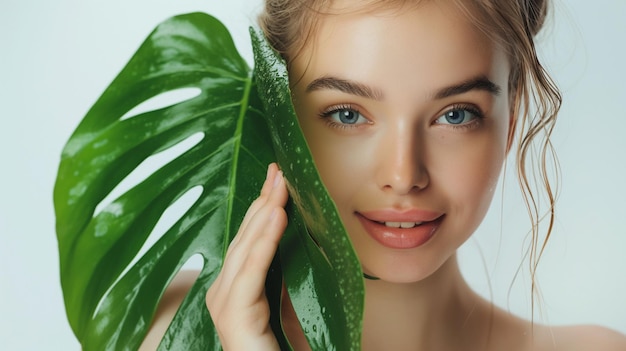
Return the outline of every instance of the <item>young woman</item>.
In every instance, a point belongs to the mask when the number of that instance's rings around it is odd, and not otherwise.
[[[545,134],[548,138],[560,103],[560,95],[537,60],[532,39],[543,23],[548,5],[542,0],[416,1],[298,0],[269,0],[260,21],[271,43],[288,61],[295,107],[299,121],[323,180],[336,205],[365,272],[379,280],[367,280],[362,348],[366,350],[626,350],[626,337],[601,327],[550,327],[523,320],[492,305],[471,290],[460,273],[455,252],[472,234],[486,214],[507,153],[515,152],[522,181],[527,179],[526,167],[529,143]],[[268,324],[269,310],[264,293],[265,275],[288,219],[283,207],[289,197],[279,167],[271,164],[259,198],[252,204],[228,252],[222,271],[207,294],[207,305],[226,350],[275,350],[279,348]],[[166,297],[163,310],[146,343],[158,341],[192,279],[181,277]],[[289,340],[297,351],[309,349],[294,312],[287,300],[282,311]],[[534,239],[532,251],[537,253],[543,243]],[[544,188],[551,200],[551,186],[546,183]]]

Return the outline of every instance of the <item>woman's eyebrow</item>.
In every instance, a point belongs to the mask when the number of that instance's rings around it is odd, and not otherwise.
[[[365,84],[350,80],[329,76],[325,76],[314,80],[306,87],[306,92],[328,89],[334,90],[338,90],[345,93],[359,96],[375,100],[383,100],[384,97],[382,91],[371,87]],[[434,95],[435,99],[441,99],[456,95],[462,94],[474,90],[482,90],[497,96],[501,94],[501,87],[490,80],[485,76],[479,76],[454,85],[439,89]]]
[[[442,99],[448,97],[465,93],[474,90],[480,90],[485,91],[493,95],[498,96],[501,92],[502,88],[490,80],[485,76],[479,76],[457,84],[439,89],[434,95],[435,99]]]
[[[383,96],[382,91],[371,87],[365,84],[354,81],[339,78],[331,76],[325,76],[314,80],[306,87],[306,92],[309,92],[326,89],[337,90],[348,94],[355,95],[375,100],[382,100]]]

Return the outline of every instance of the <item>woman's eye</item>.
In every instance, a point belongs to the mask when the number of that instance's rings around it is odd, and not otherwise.
[[[369,121],[364,117],[357,111],[353,109],[345,108],[337,109],[328,112],[324,114],[324,116],[330,118],[333,122],[343,124],[352,125],[368,123]]]
[[[479,117],[479,114],[471,111],[467,109],[457,108],[448,111],[437,119],[435,123],[439,124],[460,125],[466,124],[471,122]]]

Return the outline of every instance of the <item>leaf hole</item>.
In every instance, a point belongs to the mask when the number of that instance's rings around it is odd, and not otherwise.
[[[202,90],[196,87],[185,87],[161,93],[144,101],[127,112],[119,120],[125,120],[137,116],[146,112],[153,111],[175,105],[194,98],[201,94]]]
[[[127,273],[139,260],[151,248],[158,242],[169,229],[173,227],[175,223],[179,221],[196,202],[200,197],[203,191],[203,186],[195,186],[187,191],[170,205],[163,213],[157,222],[155,226],[140,249],[137,254],[125,269],[120,276],[121,277]]]
[[[176,308],[177,314],[182,306],[184,300],[189,294],[192,288],[196,283],[201,271],[201,267],[198,269],[189,269],[185,267],[193,266],[195,267],[197,263],[203,264],[204,260],[201,254],[195,254],[189,258],[180,270],[175,274],[167,285],[165,289],[164,295],[161,296],[155,316],[162,315],[164,309]],[[166,331],[169,327],[169,323],[159,325],[158,328],[163,328],[161,334],[166,334]]]
[[[195,254],[188,259],[182,267],[181,270],[198,271],[198,275],[200,272],[203,268],[205,264],[205,260],[203,256],[202,255],[198,253],[199,254]]]
[[[191,288],[195,283],[201,272],[201,269],[187,270],[189,269],[181,268],[174,276],[166,289],[167,293],[166,296],[174,297],[177,301],[167,301],[167,303],[180,307],[181,304]],[[183,267],[185,267],[191,260],[195,261],[199,255],[202,261],[202,257],[199,253],[191,257]]]
[[[198,185],[193,187],[188,190],[171,204],[163,213],[141,248],[138,253],[135,259],[137,259],[144,255],[158,240],[182,218],[197,201],[203,193],[203,186]]]
[[[156,154],[152,155],[144,160],[117,185],[96,207],[93,216],[95,217],[105,210],[113,213],[118,212],[114,204],[114,200],[145,180],[156,171],[197,145],[204,137],[204,133],[199,132],[190,136],[173,146]]]
[[[178,222],[197,201],[200,197],[203,191],[203,186],[195,186],[187,191],[176,200],[165,210],[148,236],[140,249],[135,256],[111,285],[98,304],[94,311],[94,315],[102,308],[103,304],[107,301],[107,297],[113,288],[137,263],[165,234],[171,228]],[[181,271],[187,267],[190,269],[199,265],[200,270],[204,263],[202,255],[196,253],[185,262]]]

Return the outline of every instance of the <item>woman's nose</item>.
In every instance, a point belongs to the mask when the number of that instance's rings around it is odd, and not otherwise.
[[[405,195],[426,188],[430,182],[425,159],[425,144],[419,137],[417,132],[409,130],[405,128],[398,128],[398,132],[390,133],[385,137],[379,150],[382,151],[378,154],[377,177],[377,181],[381,189],[401,195]]]

